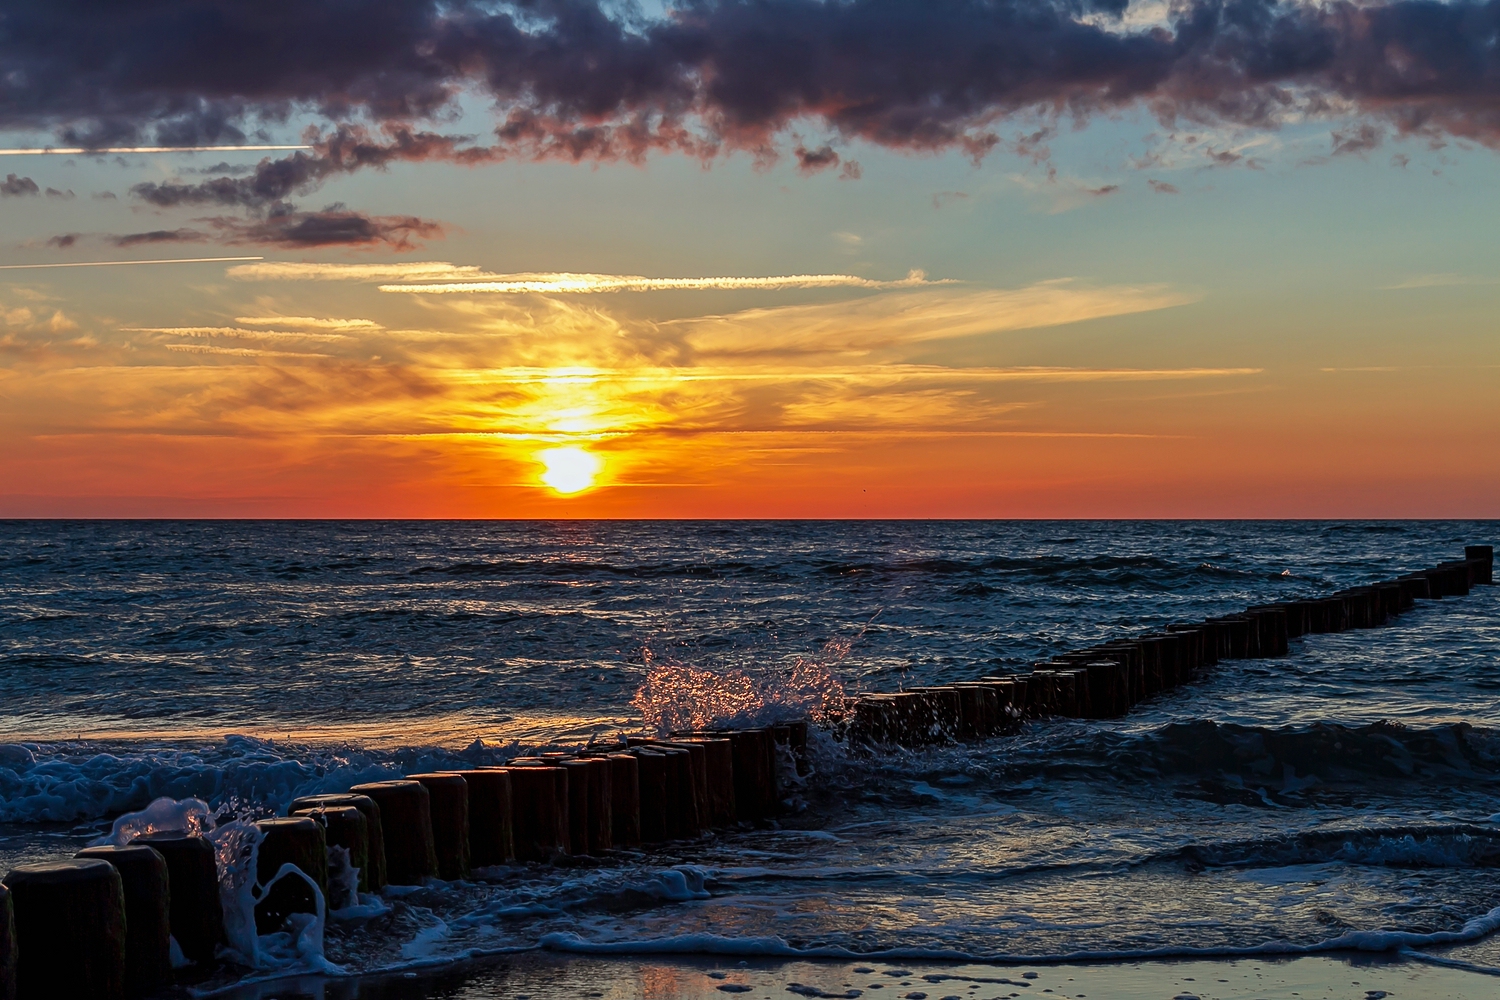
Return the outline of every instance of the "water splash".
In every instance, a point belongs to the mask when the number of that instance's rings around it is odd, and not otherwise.
[[[261,965],[260,947],[254,916],[258,848],[265,835],[253,822],[236,820],[218,827],[209,836],[215,850],[218,869],[220,897],[228,948],[239,963],[251,968]]]
[[[123,814],[116,819],[109,834],[93,842],[95,846],[103,845],[124,846],[142,836],[158,833],[181,833],[187,836],[201,836],[214,827],[214,814],[206,802],[195,797],[178,801],[168,797],[159,797],[142,810]]]
[[[820,719],[842,706],[846,691],[833,670],[852,650],[853,639],[828,641],[815,658],[797,657],[792,663],[745,667],[702,667],[671,661],[659,661],[648,647],[642,654],[649,672],[630,703],[642,713],[646,730],[661,733],[684,730],[756,725],[792,719]]]

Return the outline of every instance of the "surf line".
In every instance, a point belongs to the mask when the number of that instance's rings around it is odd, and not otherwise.
[[[782,786],[809,772],[806,753],[809,719],[755,728],[672,733],[668,738],[631,738],[617,745],[516,757],[501,766],[412,775],[293,800],[286,817],[229,823],[211,833],[226,845],[231,831],[248,847],[218,870],[205,802],[160,799],[145,811],[118,817],[108,838],[72,859],[17,866],[0,885],[0,996],[79,996],[115,998],[159,988],[173,976],[172,940],[199,977],[239,944],[254,951],[256,935],[291,929],[294,940],[320,939],[328,909],[362,909],[361,892],[414,892],[432,879],[467,880],[475,870],[509,861],[558,862],[570,856],[606,856],[616,848],[696,838],[709,828],[759,823],[783,811]],[[988,738],[1031,716],[1115,717],[1142,700],[1192,681],[1221,659],[1285,656],[1290,638],[1382,625],[1420,601],[1467,595],[1473,585],[1493,584],[1493,547],[1468,546],[1464,559],[1323,597],[1248,607],[1243,613],[1169,626],[1164,632],[1110,641],[1033,665],[1031,673],[852,697],[818,722],[856,747],[909,746]],[[676,867],[660,875],[664,895],[683,900],[708,898],[700,870]]]

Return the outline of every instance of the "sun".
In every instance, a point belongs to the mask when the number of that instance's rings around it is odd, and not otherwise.
[[[592,486],[604,463],[600,457],[578,447],[561,447],[538,451],[534,457],[546,467],[539,477],[542,482],[558,494],[569,495],[583,491]]]

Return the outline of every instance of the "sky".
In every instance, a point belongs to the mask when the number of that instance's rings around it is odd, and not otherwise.
[[[712,0],[675,4],[365,0],[0,1],[0,517],[1500,517],[1500,270],[1500,3],[1054,2],[1050,0]]]

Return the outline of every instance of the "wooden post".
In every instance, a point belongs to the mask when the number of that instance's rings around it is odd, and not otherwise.
[[[179,832],[162,832],[137,838],[132,844],[146,844],[161,853],[168,867],[171,932],[187,960],[201,964],[213,964],[216,946],[226,942],[214,846],[203,836],[188,836]]]
[[[268,934],[282,930],[288,916],[294,913],[317,913],[316,897],[307,882],[299,878],[287,877],[270,885],[285,864],[291,864],[312,880],[326,900],[328,889],[326,843],[322,825],[309,817],[302,816],[262,820],[255,824],[264,836],[258,848],[256,880],[263,887],[269,886],[254,907],[257,934]]]
[[[652,747],[667,757],[668,767],[668,792],[674,797],[675,808],[670,814],[676,819],[671,834],[673,839],[690,839],[698,836],[701,829],[697,806],[696,782],[693,773],[691,752],[669,745],[657,744]]]
[[[77,858],[103,861],[113,866],[121,878],[126,920],[125,989],[128,995],[136,996],[152,992],[165,985],[171,978],[169,874],[164,856],[148,846],[137,843],[127,846],[101,846],[85,848],[76,854]],[[0,997],[6,994],[0,985]]]
[[[513,802],[510,773],[505,767],[456,771],[466,781],[469,816],[469,863],[476,868],[500,865],[515,856],[513,837]]]
[[[1465,559],[1479,563],[1473,582],[1483,585],[1493,585],[1493,545],[1474,545],[1465,547]]]
[[[676,825],[676,799],[669,794],[668,780],[669,764],[665,754],[647,747],[637,747],[630,751],[638,763],[638,787],[640,803],[640,821],[641,840],[646,844],[658,843],[669,840]]]
[[[469,851],[470,832],[469,827],[468,783],[462,775],[450,771],[407,776],[410,780],[417,781],[427,790],[433,831],[434,848],[438,864],[438,874],[445,882],[468,878],[470,864]]]
[[[567,819],[562,807],[566,805],[566,790],[560,805],[557,794],[557,781],[566,782],[568,773],[563,769],[545,766],[522,766],[509,769],[513,804],[513,844],[517,859],[523,861],[548,861],[555,852],[566,853],[567,835]]]
[[[439,874],[434,841],[429,791],[419,782],[410,780],[393,780],[362,784],[352,787],[351,793],[369,796],[379,806],[384,840],[387,881],[393,885],[420,885]]]
[[[16,978],[16,939],[13,902],[9,890],[0,883],[0,1000],[16,1000],[17,989]]]
[[[638,759],[628,754],[614,753],[606,758],[611,766],[611,804],[612,838],[616,847],[635,847],[641,843],[641,808]]]
[[[350,807],[356,808],[364,818],[368,840],[367,857],[367,867],[361,868],[359,889],[368,892],[378,892],[386,886],[385,850],[380,810],[375,801],[368,796],[349,793],[307,796],[294,799],[289,808],[289,815],[294,815],[308,809]]]
[[[72,859],[17,866],[3,880],[12,897],[16,930],[17,990],[20,1000],[63,998],[86,1000],[121,1000],[125,994],[126,944],[126,915],[121,877],[114,867],[99,859]]]
[[[613,827],[612,808],[613,802],[612,781],[613,767],[605,757],[587,757],[584,762],[590,769],[589,829],[588,834],[590,855],[601,856],[606,852],[613,849]]]
[[[692,814],[695,818],[692,836],[712,825],[710,816],[707,750],[703,744],[692,738],[681,738],[683,734],[673,734],[679,738],[671,740],[649,740],[645,742],[660,749],[677,749],[689,753],[689,775],[687,786],[691,788],[693,797],[693,807]],[[636,744],[638,739],[630,739],[627,743]]]
[[[558,765],[567,771],[567,793],[569,853],[575,855],[587,855],[591,853],[589,833],[590,829],[590,817],[591,785],[593,777],[592,769],[584,761],[570,758],[557,761]]]
[[[339,848],[347,852],[349,865],[357,871],[359,880],[356,890],[367,885],[366,874],[369,864],[370,844],[368,824],[364,814],[355,806],[320,805],[291,811],[289,816],[310,818],[322,826],[327,849]],[[337,909],[358,903],[358,898],[348,899],[341,896],[342,889],[335,886],[332,856],[329,857],[329,883],[327,894],[329,909]]]

